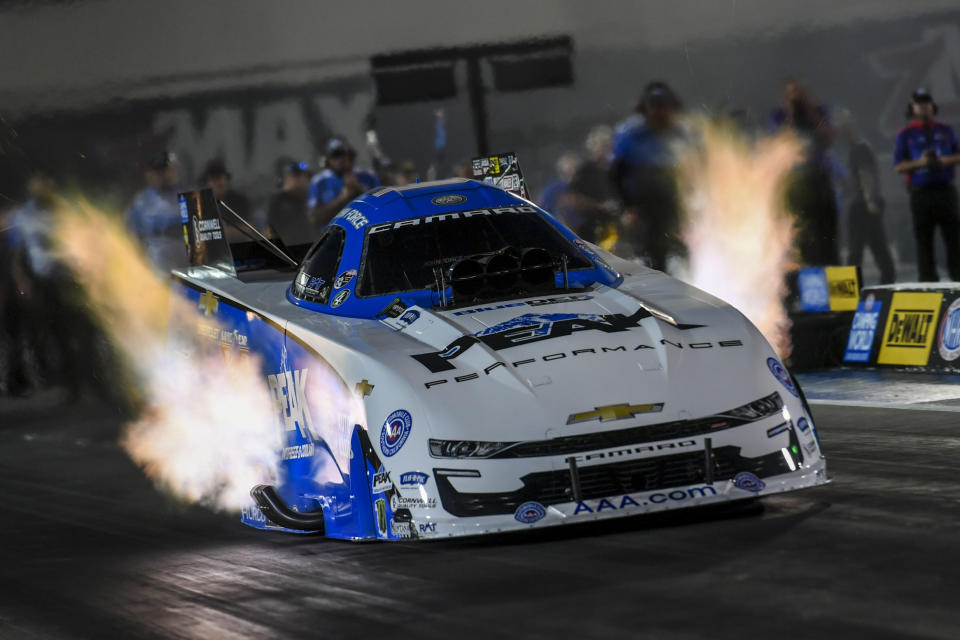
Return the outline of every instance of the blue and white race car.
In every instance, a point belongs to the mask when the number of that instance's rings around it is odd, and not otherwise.
[[[175,287],[219,322],[235,343],[259,355],[278,407],[277,425],[286,435],[278,484],[251,488],[258,506],[243,510],[242,521],[253,528],[322,533],[332,538],[389,540],[472,535],[559,525],[752,498],[826,483],[827,475],[812,417],[797,385],[758,330],[732,306],[666,275],[620,259],[586,242],[529,201],[478,181],[454,179],[369,191],[338,214],[296,268],[270,266],[266,258],[232,252],[221,238],[219,214],[196,193],[182,196],[181,209],[194,267],[174,272]]]

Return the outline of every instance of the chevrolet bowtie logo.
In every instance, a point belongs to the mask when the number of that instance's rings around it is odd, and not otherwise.
[[[361,395],[361,397],[365,397],[371,393],[375,386],[371,384],[365,379],[355,385],[355,391]]]
[[[209,317],[218,310],[218,300],[212,291],[206,291],[200,298],[198,308],[203,310],[204,316]]]
[[[595,407],[593,411],[571,414],[568,418],[567,425],[596,420],[602,422],[619,420],[631,418],[640,413],[650,413],[662,411],[663,403],[657,403],[655,404],[632,405],[626,404],[611,405],[600,407]]]

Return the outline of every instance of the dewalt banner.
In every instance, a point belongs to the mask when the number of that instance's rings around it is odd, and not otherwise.
[[[856,311],[859,300],[859,285],[856,266],[827,266],[825,270],[829,299],[829,307],[832,312],[847,311]]]
[[[881,364],[912,366],[927,366],[939,318],[943,293],[896,291],[893,295],[884,330],[877,362]]]

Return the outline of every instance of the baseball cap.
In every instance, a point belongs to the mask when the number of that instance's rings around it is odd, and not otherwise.
[[[931,103],[934,101],[930,91],[922,87],[915,90],[912,95],[912,102],[917,103]]]
[[[330,157],[345,154],[354,154],[355,152],[348,142],[342,138],[335,136],[329,139],[326,146],[326,151],[325,156]]]
[[[227,169],[223,160],[219,159],[215,159],[208,162],[202,175],[202,180],[205,181],[211,178],[222,176],[226,176],[228,179],[232,176]]]

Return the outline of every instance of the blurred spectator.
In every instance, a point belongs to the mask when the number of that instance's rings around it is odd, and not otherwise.
[[[393,184],[400,186],[408,184],[412,184],[416,182],[418,177],[418,172],[415,163],[411,160],[405,160],[397,167],[397,171],[393,173]]]
[[[827,150],[834,140],[835,132],[829,121],[827,107],[815,102],[805,87],[796,79],[789,79],[784,87],[783,104],[772,113],[771,123],[774,130],[789,128],[807,143],[805,160],[792,170],[786,196],[788,209],[796,216],[798,226],[797,245],[802,261],[809,265],[835,265],[840,263],[837,239],[837,227],[838,209]]]
[[[231,181],[232,177],[222,160],[215,159],[208,162],[201,178],[201,183],[206,188],[210,188],[218,202],[223,202],[247,222],[253,224],[250,218],[251,208],[247,197],[231,188]],[[232,216],[224,212],[226,236],[229,243],[243,242],[250,241],[249,237],[238,229],[232,222]]]
[[[564,197],[564,209],[570,210],[579,221],[575,231],[579,236],[590,242],[595,243],[612,239],[615,244],[616,236],[615,217],[619,210],[614,184],[610,177],[610,162],[613,136],[612,129],[604,124],[595,127],[589,132],[585,144],[588,159],[581,163],[574,174]]]
[[[164,273],[173,268],[187,266],[187,254],[177,202],[178,165],[175,155],[167,150],[151,156],[145,176],[148,186],[136,194],[127,216],[127,227],[142,242],[147,257],[155,268]]]
[[[906,183],[909,190],[917,250],[918,281],[939,281],[934,248],[935,229],[939,226],[946,246],[948,271],[952,281],[960,281],[960,222],[956,189],[953,183],[955,171],[954,167],[960,160],[957,138],[952,128],[933,119],[937,112],[937,106],[929,92],[922,88],[915,91],[905,113],[912,122],[897,135],[894,156],[895,170],[906,175]]]
[[[94,363],[95,333],[82,309],[82,295],[68,268],[57,259],[53,249],[54,211],[57,206],[63,206],[52,177],[43,170],[34,170],[27,181],[28,201],[13,211],[10,221],[10,245],[13,254],[10,260],[15,290],[19,295],[17,307],[20,322],[8,324],[8,329],[13,328],[12,339],[17,343],[29,342],[37,354],[39,363],[45,368],[46,382],[63,382],[69,389],[71,399],[77,399]],[[21,361],[13,364],[20,367]]]
[[[681,106],[680,100],[666,83],[655,80],[646,86],[633,115],[618,125],[613,143],[612,175],[625,207],[621,220],[624,241],[636,255],[648,257],[651,268],[665,270],[668,255],[685,253],[679,235],[680,200],[676,180],[676,145],[684,143],[686,136],[677,123],[677,114]]]
[[[880,271],[880,283],[894,283],[896,276],[894,263],[885,231],[883,218],[885,203],[881,193],[875,153],[863,137],[858,134],[852,115],[845,108],[836,111],[835,124],[838,139],[846,142],[849,146],[848,165],[848,179],[850,195],[848,230],[850,253],[848,263],[860,267],[862,263],[864,246],[869,248]]]
[[[304,162],[291,162],[284,165],[282,170],[280,190],[271,196],[268,207],[267,218],[267,236],[274,238],[278,238],[287,246],[314,242],[318,237],[307,216],[307,196],[310,185],[309,165]]]
[[[324,161],[326,168],[314,177],[309,189],[308,198],[309,218],[316,229],[321,229],[347,204],[362,193],[379,185],[379,180],[371,173],[354,169],[355,151],[343,138],[333,137],[328,141]]]
[[[580,159],[575,153],[568,151],[561,154],[555,164],[555,178],[545,186],[540,194],[539,203],[542,208],[555,216],[576,233],[580,223],[574,212],[565,207],[564,196],[567,192],[568,187],[580,164]]]

